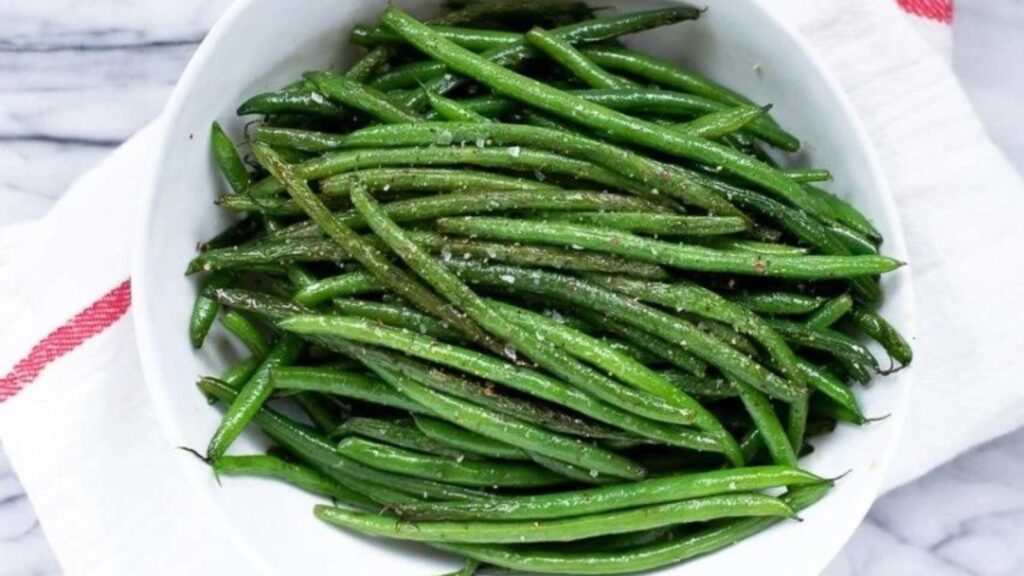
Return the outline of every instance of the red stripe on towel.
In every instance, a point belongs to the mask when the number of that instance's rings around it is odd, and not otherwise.
[[[46,366],[70,352],[92,337],[102,332],[125,314],[131,305],[131,287],[129,278],[116,287],[49,334],[34,346],[27,356],[17,363],[11,371],[0,380],[0,403],[12,397],[37,378]]]
[[[948,24],[952,24],[954,8],[952,0],[896,0],[902,9],[912,14],[939,22]]]

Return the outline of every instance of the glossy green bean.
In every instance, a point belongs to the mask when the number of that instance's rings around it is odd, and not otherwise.
[[[645,196],[666,195],[719,214],[737,215],[741,213],[717,195],[677,172],[666,171],[661,164],[632,151],[577,134],[528,125],[500,123],[428,123],[411,125],[377,126],[362,129],[345,136],[342,145],[348,148],[386,148],[399,146],[458,145],[465,143],[482,143],[486,145],[511,146],[508,150],[513,159],[522,159],[523,148],[555,153],[574,158],[585,158],[590,162],[622,177],[646,186]]]
[[[702,450],[717,451],[717,440],[710,436],[692,432],[685,428],[665,424],[642,418],[603,402],[580,390],[537,371],[520,367],[489,355],[443,343],[416,333],[383,327],[361,319],[318,316],[297,316],[282,321],[279,325],[282,329],[307,337],[312,336],[323,342],[338,338],[398,350],[407,354],[451,367],[555,403],[615,427],[659,440],[668,444]]]
[[[694,283],[684,282],[675,282],[671,284],[640,281],[621,277],[606,277],[590,276],[591,280],[602,286],[636,298],[670,308],[680,312],[686,312],[725,323],[741,333],[753,337],[769,354],[781,373],[790,380],[792,390],[787,390],[787,398],[793,390],[806,392],[803,376],[797,366],[797,357],[781,336],[759,317],[745,308],[731,302],[709,289]]]
[[[256,411],[253,419],[271,439],[295,454],[299,458],[334,480],[363,494],[384,505],[415,502],[421,499],[457,500],[484,499],[490,497],[488,493],[473,489],[388,473],[361,464],[338,454],[333,444],[310,429],[269,408],[264,407]],[[205,392],[225,401],[231,401],[237,393],[214,379],[204,378],[199,381],[200,388]]]
[[[562,477],[545,469],[532,465],[499,461],[487,461],[467,460],[456,462],[450,459],[422,454],[351,436],[341,441],[337,448],[339,454],[371,467],[411,477],[444,482],[462,486],[504,488],[553,486],[565,482]]]
[[[637,548],[612,551],[587,551],[574,553],[557,550],[525,549],[521,547],[473,544],[434,544],[434,546],[490,564],[514,570],[555,574],[621,574],[647,571],[674,564],[731,546],[743,539],[763,531],[780,521],[781,517],[754,517],[713,524],[696,532]],[[831,487],[826,484],[803,487],[780,498],[795,511],[800,511],[821,499]]]
[[[857,365],[867,370],[870,379],[870,371],[878,369],[877,361],[869,351],[851,338],[839,332],[826,328],[812,328],[796,322],[778,319],[767,320],[768,324],[790,342],[796,345],[824,351],[831,354],[841,361],[846,365]]]
[[[719,238],[704,244],[709,247],[721,250],[758,254],[792,256],[808,255],[810,251],[804,247],[742,239],[743,238]]]
[[[198,250],[202,251],[238,245],[250,240],[253,236],[262,230],[262,226],[261,219],[250,216],[237,221],[232,224],[212,238],[199,244]]]
[[[279,114],[296,114],[311,115],[316,117],[339,118],[344,114],[344,110],[328,100],[307,82],[298,87],[257,94],[247,99],[237,108],[236,113],[240,116],[258,114],[270,115]]]
[[[473,381],[443,370],[435,365],[428,365],[401,354],[380,349],[350,343],[345,347],[346,351],[355,351],[355,357],[374,359],[378,368],[382,367],[400,374],[433,391],[463,400],[497,414],[506,416],[556,432],[584,438],[621,439],[623,434],[592,421],[584,420],[572,414],[522,398],[506,394],[486,381]],[[435,397],[416,393],[419,388],[413,386],[412,392],[406,387],[409,396],[424,397],[429,401]],[[486,430],[482,431],[474,427],[474,431],[487,435],[493,433]],[[462,427],[462,422],[454,422]],[[406,382],[402,380],[396,386]],[[507,424],[507,418],[501,424]]]
[[[824,202],[830,205],[838,222],[875,242],[881,242],[882,236],[868,218],[847,201],[834,194],[815,186],[807,185],[808,191],[817,196]]]
[[[213,155],[222,174],[234,193],[243,193],[251,183],[251,176],[234,145],[218,123],[214,122],[211,129],[211,147]]]
[[[344,421],[334,433],[353,434],[381,442],[433,455],[446,457],[459,462],[467,458],[467,453],[451,445],[438,441],[422,432],[418,426],[407,421],[403,422],[361,417],[353,417]]]
[[[754,388],[742,382],[733,381],[732,384],[737,388],[741,400],[743,404],[754,423],[775,464],[795,467],[797,462],[797,455],[789,441],[786,430],[779,420],[771,403],[765,394]]]
[[[881,345],[891,357],[904,366],[910,364],[913,358],[913,352],[911,346],[889,322],[876,313],[860,305],[856,305],[849,311],[849,317],[858,328]]]
[[[194,303],[189,322],[189,339],[194,348],[200,348],[209,332],[220,308],[220,304],[214,299],[205,294],[210,290],[214,290],[230,284],[235,279],[233,275],[225,272],[208,275],[204,280]]]
[[[812,328],[827,328],[839,321],[853,306],[853,299],[847,294],[843,294],[824,303],[805,320],[805,324]]]
[[[452,262],[448,266],[469,282],[501,286],[510,284],[503,278],[513,278],[512,283],[518,291],[549,296],[597,311],[610,321],[614,319],[663,338],[759,389],[770,390],[787,401],[801,397],[801,390],[793,389],[791,385],[727,344],[707,335],[689,322],[637,302],[632,299],[582,280],[548,272],[493,265],[486,267],[470,262]]]
[[[787,169],[782,172],[796,182],[804,183],[828,181],[832,179],[832,173],[825,169]]]
[[[827,370],[814,365],[806,360],[800,358],[799,367],[809,385],[815,390],[850,412],[863,417],[862,413],[856,398],[851,389]]]
[[[341,262],[351,260],[351,255],[346,249],[332,242],[300,237],[291,237],[276,241],[261,241],[240,246],[208,250],[199,254],[189,263],[186,274],[202,272],[221,271],[258,268],[262,266],[273,268],[285,264],[320,261]]]
[[[856,255],[875,254],[879,252],[877,247],[872,241],[849,228],[838,223],[833,222],[827,225],[827,229],[836,241],[846,247],[849,252]]]
[[[294,301],[299,304],[307,306],[314,306],[335,298],[381,292],[386,288],[371,274],[361,269],[336,276],[325,278],[299,290],[294,296]]]
[[[500,521],[554,519],[589,515],[711,496],[765,490],[773,488],[810,486],[826,482],[819,477],[793,467],[777,466],[754,466],[750,467],[678,474],[646,479],[631,483],[533,495],[498,497],[488,501],[451,503],[420,503],[400,506],[395,509],[401,516],[412,521],[449,520],[477,520]]]
[[[608,318],[597,311],[575,310],[575,313],[593,321],[609,332],[620,336],[630,343],[666,362],[691,374],[701,376],[707,372],[707,363],[682,348],[664,339],[638,328],[619,322],[607,322]]]
[[[759,314],[776,315],[798,315],[812,313],[825,302],[824,298],[795,293],[777,292],[763,292],[759,293],[746,293],[730,297],[731,300]]]
[[[735,110],[729,105],[720,103],[712,99],[685,93],[659,89],[620,88],[597,90],[574,90],[569,93],[593,104],[603,106],[610,110],[629,114],[692,118],[701,115],[717,112],[729,112]],[[798,150],[799,142],[775,125],[766,114],[761,114],[746,123],[742,129],[743,133],[752,135],[784,150],[793,151]],[[681,130],[670,124],[677,131],[692,136],[688,131]]]
[[[629,87],[630,83],[602,69],[582,54],[570,43],[540,28],[533,28],[523,37],[532,47],[545,54],[555,62],[567,69],[585,84],[595,88],[607,88],[611,89]]]
[[[329,99],[351,108],[360,110],[385,123],[398,123],[415,122],[421,119],[420,116],[409,111],[389,100],[386,95],[372,88],[350,79],[343,75],[330,72],[307,72],[304,77],[313,84],[317,90]]]
[[[322,179],[360,169],[388,166],[467,166],[504,169],[530,173],[536,178],[542,179],[550,175],[559,176],[598,184],[610,190],[621,190],[648,197],[652,196],[650,187],[587,161],[579,160],[562,155],[514,146],[506,147],[468,147],[426,147],[383,149],[361,149],[329,153],[295,167],[295,177],[307,179]],[[269,194],[275,194],[284,189],[276,179],[267,178],[254,185],[249,192],[255,197],[264,197]]]
[[[218,476],[252,476],[278,479],[311,493],[332,498],[345,503],[371,509],[379,508],[378,503],[359,492],[337,482],[311,468],[272,456],[259,455],[249,456],[223,456],[212,463],[214,473]]]
[[[899,261],[883,256],[784,256],[734,253],[697,246],[660,241],[616,231],[581,225],[484,217],[461,217],[439,219],[437,225],[443,232],[484,238],[565,246],[576,246],[691,271],[724,272],[748,275],[815,280],[868,276],[892,271],[902,265]]]
[[[691,216],[667,214],[653,214],[645,212],[582,212],[560,213],[549,212],[543,214],[542,218],[547,221],[573,223],[635,233],[660,235],[710,236],[735,234],[747,231],[748,222],[743,218],[731,216]]]
[[[332,399],[320,394],[309,392],[295,394],[294,399],[298,405],[314,425],[318,432],[327,434],[336,429],[340,422],[341,415],[336,402]]]
[[[441,340],[458,342],[464,340],[461,334],[449,328],[439,321],[402,305],[344,298],[340,298],[333,301],[333,309],[345,315],[356,316],[378,321],[388,325],[419,332]]]
[[[529,457],[538,465],[562,476],[569,480],[586,484],[599,485],[621,482],[623,480],[583,469],[577,466],[553,459],[537,454],[530,454]]]
[[[434,31],[468,49],[475,51],[483,51],[499,46],[505,46],[518,42],[523,38],[522,34],[501,30],[492,30],[475,28],[440,26],[430,26]],[[357,25],[351,30],[350,38],[353,43],[364,46],[375,46],[386,43],[401,43],[402,39],[393,33],[377,28],[373,28],[362,25]]]
[[[688,419],[663,401],[645,392],[639,392],[623,386],[580,362],[549,342],[539,338],[492,308],[452,273],[415,244],[383,211],[369,195],[361,191],[353,191],[353,203],[379,238],[423,279],[485,330],[506,343],[506,356],[514,359],[517,351],[567,382],[608,403],[642,416],[664,422],[690,424]]]
[[[529,246],[451,238],[425,231],[408,231],[409,236],[416,244],[433,253],[438,254],[443,262],[449,261],[453,258],[474,259],[486,262],[499,262],[522,266],[548,268],[571,271],[620,274],[638,278],[663,279],[668,277],[668,273],[660,266],[621,258],[616,256],[543,246]]]
[[[702,138],[713,139],[721,138],[747,128],[749,124],[766,115],[770,109],[771,105],[763,106],[748,106],[744,105],[706,113],[692,120],[674,125],[675,129],[686,132],[693,136]]]
[[[502,441],[491,438],[441,420],[422,416],[414,416],[415,425],[421,433],[437,442],[452,446],[467,453],[491,458],[509,460],[530,460],[530,456],[526,452],[519,448]]]
[[[666,371],[661,373],[663,377],[688,394],[697,398],[718,399],[734,397],[738,395],[737,390],[724,379],[719,377],[713,378],[705,377],[674,371]]]
[[[433,111],[446,120],[454,122],[479,122],[484,123],[492,121],[485,116],[467,108],[457,101],[449,99],[433,92],[427,91],[427,97]]]
[[[418,522],[412,525],[399,518],[322,505],[315,507],[317,517],[331,524],[362,533],[397,539],[436,542],[501,543],[564,542],[611,534],[627,533],[671,525],[705,522],[727,518],[767,516],[794,517],[792,509],[780,500],[759,494],[737,494],[731,495],[711,496],[624,511],[616,511],[598,515],[541,521],[475,523],[471,522]]]
[[[321,202],[303,179],[295,174],[292,167],[282,162],[268,146],[256,142],[252,149],[262,163],[274,176],[277,180],[285,183],[289,193],[326,234],[361,264],[383,285],[427,313],[436,317],[463,333],[472,341],[491,346],[496,346],[474,323],[455,313],[433,292],[404,271],[391,263],[383,253],[367,242],[333,215]]]
[[[431,413],[428,409],[395,391],[385,383],[374,377],[350,371],[328,368],[290,367],[279,367],[271,371],[271,384],[275,389],[285,391],[310,391],[359,400],[373,404],[390,407],[413,413]]]
[[[297,358],[303,347],[302,340],[286,334],[276,343],[255,372],[240,389],[236,398],[232,401],[207,446],[207,459],[215,460],[224,454],[237,437],[241,434],[257,412],[273,392],[270,375],[271,370],[277,366],[290,364]]]
[[[222,288],[213,291],[210,295],[223,305],[233,309],[250,312],[274,322],[292,315],[311,313],[311,309],[297,303],[269,294],[243,289]]]
[[[253,355],[263,355],[269,352],[270,344],[259,330],[246,316],[235,310],[230,310],[220,318],[223,325],[227,330],[238,338],[247,348]]]

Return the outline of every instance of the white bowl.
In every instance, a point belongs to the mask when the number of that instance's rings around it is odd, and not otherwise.
[[[145,376],[170,446],[205,447],[221,413],[206,403],[193,384],[199,374],[218,374],[234,351],[214,345],[195,352],[188,343],[186,324],[197,288],[196,279],[182,275],[198,241],[213,236],[228,220],[212,203],[223,189],[207,145],[209,126],[215,119],[237,137],[244,123],[232,111],[246,96],[285,85],[307,70],[336,64],[339,57],[352,58],[356,52],[346,40],[353,24],[373,22],[386,0],[241,0],[232,6],[199,48],[168,103],[153,186],[147,189],[133,272],[136,329]],[[868,139],[843,92],[805,42],[770,13],[768,0],[717,1],[697,22],[683,23],[629,39],[643,50],[681,61],[762,102],[773,102],[776,117],[806,142],[795,163],[831,169],[836,179],[831,188],[850,198],[872,218],[886,238],[885,252],[905,261],[904,243],[895,209]],[[802,462],[807,468],[829,477],[852,470],[824,500],[802,514],[805,522],[785,522],[732,548],[668,569],[663,573],[720,576],[754,571],[763,575],[809,576],[820,572],[853,532],[877,494],[903,425],[911,386],[910,371],[905,370],[858,391],[866,414],[890,418],[861,428],[843,426],[825,439],[815,440],[817,450]],[[436,574],[456,566],[454,559],[414,546],[371,540],[336,531],[311,517],[312,497],[275,482],[256,479],[226,479],[220,487],[207,468],[185,454],[181,458],[197,494],[223,515],[225,528],[249,549],[251,564],[270,574]],[[904,268],[883,280],[887,300],[882,312],[909,336],[911,332],[912,300],[909,272]],[[266,443],[258,434],[248,433],[232,447],[238,453],[259,451]],[[596,4],[634,10],[673,3],[600,0]],[[417,14],[428,15],[440,1],[415,0],[398,3]]]

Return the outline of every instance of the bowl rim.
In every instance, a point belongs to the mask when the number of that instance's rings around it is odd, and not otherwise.
[[[195,78],[239,17],[259,0],[237,0],[230,5],[216,21],[186,65],[157,121],[157,134],[154,150],[155,160],[142,194],[139,216],[135,226],[131,273],[132,278],[144,278],[151,263],[145,257],[150,236],[149,232],[160,181],[167,174],[162,160],[174,143],[170,121],[180,115],[183,107],[195,88]],[[793,41],[825,84],[843,114],[852,120],[852,133],[856,146],[864,153],[871,185],[876,189],[884,211],[893,223],[893,230],[885,240],[893,256],[906,258],[907,252],[902,221],[875,147],[861,118],[846,92],[818,52],[797,28],[770,6],[770,0],[748,0],[759,17],[769,21]],[[820,573],[843,549],[878,498],[892,461],[901,442],[914,389],[913,366],[907,366],[901,385],[904,389],[896,396],[893,413],[886,418],[893,429],[891,439],[876,460],[878,473],[865,485],[868,495],[850,515],[851,521],[845,524],[844,533],[832,539],[836,548],[821,556],[814,573]],[[132,282],[133,324],[143,377],[163,434],[169,440],[175,436],[176,417],[165,397],[157,362],[159,350],[149,314],[151,299],[142,282]],[[218,518],[230,540],[247,553],[248,565],[262,573],[273,574],[277,570],[269,559],[214,500],[212,494],[199,483],[200,479],[194,471],[183,470],[203,501]],[[897,272],[907,294],[901,312],[904,319],[903,331],[911,340],[916,333],[916,301],[909,266],[905,265]]]

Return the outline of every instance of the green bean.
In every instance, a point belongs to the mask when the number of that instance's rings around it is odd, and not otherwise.
[[[331,118],[340,118],[344,113],[343,109],[330,102],[307,82],[300,86],[277,91],[261,93],[253,96],[244,101],[238,108],[236,112],[239,116],[258,114],[270,115],[279,114],[300,114]]]
[[[796,466],[797,456],[785,430],[779,420],[770,401],[762,392],[742,382],[733,381],[732,384],[737,388],[741,400],[759,432],[761,437],[769,451],[773,462],[779,465]]]
[[[418,403],[395,391],[385,383],[376,378],[351,371],[323,368],[295,367],[279,367],[271,370],[271,383],[276,390],[301,391],[312,391],[359,400],[373,404],[390,407],[414,413],[429,413],[430,411]]]
[[[856,398],[850,389],[837,378],[826,370],[818,367],[803,359],[799,359],[799,367],[809,385],[814,389],[848,411],[863,417]]]
[[[756,105],[753,101],[738,93],[694,72],[686,70],[670,62],[648,55],[621,48],[604,46],[596,46],[584,49],[584,53],[592,60],[603,67],[633,75],[665,86],[708,98],[733,106]],[[798,140],[790,135],[791,140],[799,146]]]
[[[663,377],[686,393],[699,398],[718,399],[738,396],[736,389],[721,378],[711,378],[673,371],[666,371],[661,373]]]
[[[490,119],[472,110],[465,107],[460,103],[429,91],[427,91],[427,97],[432,109],[445,120],[456,122],[490,122]]]
[[[211,129],[211,148],[215,159],[222,174],[234,193],[243,193],[251,183],[251,177],[244,163],[241,159],[234,145],[218,123],[214,122]]]
[[[451,310],[447,304],[421,283],[396,266],[389,262],[384,254],[364,240],[350,228],[338,220],[322,203],[303,180],[294,173],[292,167],[280,161],[269,147],[256,142],[252,150],[278,181],[285,182],[289,193],[327,234],[370,272],[383,285],[424,311],[442,320],[464,334],[472,341],[494,346],[493,342],[474,324]]]
[[[860,426],[875,420],[869,419],[858,413],[853,412],[838,404],[834,403],[827,403],[811,402],[810,409],[812,414],[845,422]]]
[[[806,185],[806,189],[826,203],[831,206],[838,222],[875,242],[880,242],[883,238],[870,220],[848,202],[834,194],[814,186]]]
[[[452,446],[468,453],[497,459],[514,460],[530,460],[530,456],[519,448],[498,440],[493,439],[443,421],[422,416],[417,416],[413,418],[417,429],[426,436],[440,443]]]
[[[443,343],[416,333],[384,327],[359,319],[340,317],[310,316],[297,316],[282,321],[279,325],[282,329],[307,337],[312,336],[325,343],[338,338],[398,350],[410,355],[449,366],[566,407],[616,427],[659,440],[668,444],[702,450],[717,451],[717,443],[714,438],[676,426],[671,426],[645,419],[605,403],[574,387],[536,371],[516,366],[489,355]]]
[[[385,168],[361,170],[333,176],[321,182],[321,189],[324,195],[342,195],[346,197],[357,182],[369,191],[380,190],[395,193],[415,192],[468,191],[558,190],[558,186],[533,180],[497,173],[466,170],[451,170],[419,167],[421,168]]]
[[[616,334],[626,339],[630,343],[678,368],[685,370],[689,373],[700,376],[706,373],[707,369],[706,363],[681,347],[677,346],[666,340],[636,327],[617,322],[607,322],[607,317],[595,311],[577,310],[573,312],[595,322],[611,333]]]
[[[610,273],[649,279],[665,279],[668,275],[664,269],[657,265],[629,260],[615,256],[542,246],[527,246],[449,238],[438,234],[422,231],[408,231],[409,236],[416,244],[429,251],[440,255],[443,262],[452,258],[475,259],[486,262],[491,261],[531,267],[541,267],[582,272]]]
[[[321,71],[305,73],[305,78],[316,86],[318,91],[328,98],[348,107],[360,110],[385,123],[398,123],[415,122],[419,120],[419,116],[397,105],[387,98],[385,94],[339,74]]]
[[[267,355],[257,370],[245,383],[229,406],[210,441],[207,450],[207,459],[214,460],[222,456],[253,418],[255,414],[270,396],[273,391],[270,375],[271,370],[276,366],[289,364],[295,361],[302,349],[302,341],[293,336],[284,335]]]
[[[503,543],[564,542],[605,535],[632,532],[670,525],[704,522],[726,518],[766,516],[795,517],[791,508],[780,500],[759,494],[737,494],[733,495],[713,496],[641,508],[635,510],[611,512],[592,516],[538,521],[482,523],[464,522],[418,522],[410,525],[399,518],[322,505],[315,507],[317,517],[329,523],[362,533],[398,539],[435,542]]]
[[[772,106],[748,106],[744,105],[706,113],[688,122],[676,124],[672,127],[678,130],[686,132],[693,136],[709,139],[721,138],[747,128],[750,124],[760,118],[765,117]]]
[[[189,264],[186,274],[201,272],[244,269],[260,267],[273,267],[291,263],[320,261],[343,262],[351,259],[350,253],[344,248],[332,242],[327,242],[317,239],[299,238],[286,238],[279,241],[261,241],[240,246],[208,250],[197,255]]]
[[[719,250],[770,255],[797,256],[809,254],[809,249],[803,247],[741,239],[739,238],[720,238],[704,244],[707,246]]]
[[[487,501],[450,503],[419,503],[399,506],[395,509],[401,516],[415,522],[437,520],[473,520],[506,521],[554,519],[581,516],[586,517],[594,514],[712,496],[756,491],[782,487],[811,486],[825,482],[819,477],[793,467],[777,466],[754,466],[748,467],[679,474],[646,479],[631,483],[533,495],[498,497]]]
[[[806,392],[803,375],[797,367],[797,357],[779,334],[754,313],[725,299],[713,291],[693,283],[677,282],[670,284],[640,281],[619,277],[599,277],[591,276],[591,280],[602,286],[636,298],[670,308],[680,312],[686,312],[725,323],[741,333],[751,336],[768,351],[781,373],[789,379],[795,390]]]
[[[621,482],[621,479],[601,475],[567,463],[556,460],[537,454],[530,454],[529,456],[537,465],[556,473],[570,480],[586,484],[599,485]]]
[[[233,289],[223,288],[212,291],[211,296],[224,305],[232,309],[250,312],[274,322],[293,315],[311,313],[311,309],[298,303],[289,301],[272,295],[243,289]]]
[[[441,340],[452,341],[464,341],[461,334],[449,328],[439,321],[409,308],[400,305],[349,299],[334,299],[332,308],[345,315],[356,316],[378,321],[388,325],[419,332]]]
[[[553,29],[550,33],[572,44],[597,42],[698,17],[699,13],[696,9],[685,7],[629,13],[583,21]],[[439,93],[445,93],[457,84],[456,80],[442,77],[449,71],[445,63],[434,61],[428,61],[396,69],[375,79],[370,86],[385,91],[414,85],[418,82],[428,82],[427,87]],[[512,67],[537,54],[524,39],[510,45],[497,46],[480,54],[501,66]],[[405,41],[409,40],[403,35],[399,35]]]
[[[904,366],[909,365],[913,358],[913,352],[911,347],[895,328],[891,324],[878,314],[860,305],[856,305],[849,311],[849,317],[858,328],[881,345],[891,357]]]
[[[629,357],[606,346],[599,340],[547,317],[506,303],[492,300],[488,303],[514,322],[546,341],[551,341],[572,355],[586,361],[622,382],[661,398],[676,407],[689,421],[722,437],[726,450],[735,446],[728,446],[731,438],[715,417],[690,397],[660,375]]]
[[[514,146],[508,150],[513,159],[522,159],[522,147],[578,158],[586,158],[590,162],[622,177],[646,185],[645,196],[664,194],[702,208],[725,215],[743,215],[718,195],[710,193],[708,189],[695,185],[692,179],[680,176],[679,172],[667,171],[661,164],[634,152],[576,134],[528,125],[497,123],[427,123],[413,125],[373,126],[347,135],[341,143],[348,148],[442,145],[457,145],[468,142]]]
[[[244,360],[237,363],[223,372],[220,379],[233,390],[238,390],[255,372],[259,367],[266,355],[253,355]]]
[[[223,456],[212,463],[215,475],[242,476],[254,476],[278,479],[313,494],[325,496],[350,504],[372,509],[380,507],[375,501],[356,491],[335,481],[308,467],[271,456],[259,455],[250,456]]]
[[[608,318],[620,321],[660,337],[686,349],[702,359],[762,390],[770,391],[776,397],[786,400],[792,400],[801,397],[801,391],[719,340],[708,336],[690,323],[583,280],[546,272],[491,265],[485,268],[471,262],[452,262],[448,266],[469,282],[500,286],[509,284],[504,278],[511,278],[517,290],[546,295],[600,312]]]
[[[579,362],[555,346],[531,334],[529,330],[511,321],[503,314],[492,309],[455,275],[421,249],[386,215],[369,195],[357,190],[352,195],[354,204],[373,230],[391,249],[429,284],[487,331],[506,343],[506,356],[514,358],[517,350],[567,382],[611,404],[645,417],[665,422],[690,424],[688,419],[659,399],[645,392],[638,392],[623,386]]]
[[[253,419],[270,438],[330,478],[385,505],[414,502],[420,499],[461,500],[487,498],[491,495],[482,491],[388,473],[366,466],[338,454],[333,444],[310,429],[287,418],[274,410],[264,407],[256,411]],[[225,401],[232,400],[237,393],[214,379],[204,378],[199,381],[200,388],[205,392]]]
[[[730,112],[736,109],[712,99],[685,93],[659,89],[640,89],[634,88],[574,90],[568,93],[591,103],[622,113],[694,118],[696,116],[717,112]],[[799,142],[790,135],[783,131],[763,113],[746,123],[742,130],[775,146],[788,151],[796,151],[799,147]],[[676,131],[691,136],[696,136],[685,130],[679,130],[677,125],[669,124]]]
[[[761,433],[756,427],[752,427],[740,440],[740,444],[744,457],[747,462],[754,462],[758,457],[761,451],[765,446]]]
[[[358,270],[340,275],[325,278],[299,290],[294,297],[294,302],[307,306],[314,306],[335,298],[380,292],[385,289],[383,285],[377,281],[374,276],[362,270]]]
[[[242,314],[235,310],[231,310],[221,317],[221,321],[224,327],[238,338],[248,349],[253,355],[263,355],[269,352],[270,345],[262,334],[251,321]]]
[[[451,374],[433,365],[427,365],[401,354],[349,343],[345,350],[355,350],[358,357],[373,358],[377,363],[430,389],[447,396],[452,396],[498,414],[512,417],[530,424],[565,434],[587,438],[612,439],[625,437],[621,433],[591,421],[586,421],[572,415],[522,398],[506,395],[489,383],[477,382]],[[434,396],[414,393],[419,389],[414,386],[410,396],[423,397],[430,401]],[[491,433],[474,428],[476,432],[486,435]]]
[[[790,445],[794,452],[799,456],[801,451],[804,446],[810,405],[810,398],[804,398],[796,401],[788,405],[786,428],[786,435]]]
[[[730,297],[733,301],[759,314],[778,315],[797,315],[811,313],[823,304],[824,298],[795,293],[777,292],[764,292],[760,293],[747,293]]]
[[[704,236],[725,235],[743,232],[748,228],[747,222],[742,218],[730,216],[721,217],[715,216],[689,216],[666,214],[653,214],[645,212],[573,212],[571,213],[545,213],[542,217],[545,221],[563,222],[595,226],[634,233],[695,236]]]
[[[247,195],[235,194],[228,194],[214,200],[218,207],[235,212],[246,213],[255,213],[272,217],[300,216],[305,215],[300,206],[290,199],[280,198],[255,198]],[[335,209],[347,206],[346,199],[339,197],[323,197],[323,201],[328,208]]]
[[[819,214],[826,210],[814,196],[770,166],[725,147],[619,113],[508,70],[484,57],[472,53],[438,36],[427,27],[401,11],[390,7],[380,21],[422,51],[460,73],[486,84],[494,90],[544,110],[569,119],[619,139],[687,159],[722,167],[727,171],[764,187],[812,214]]]
[[[595,64],[574,48],[572,44],[540,28],[533,28],[523,37],[534,48],[544,53],[555,62],[566,68],[584,83],[594,88],[620,88],[629,87],[630,83],[605,71]]]
[[[883,256],[782,256],[734,253],[696,246],[654,240],[626,233],[580,225],[485,217],[461,217],[438,219],[437,226],[444,232],[493,239],[567,246],[580,246],[586,249],[609,253],[686,270],[814,280],[867,276],[892,271],[902,265],[899,261]]]
[[[590,551],[567,553],[560,550],[545,550],[525,549],[521,547],[472,544],[435,544],[433,546],[476,559],[481,562],[515,570],[556,574],[620,574],[647,571],[673,564],[722,549],[770,527],[783,518],[770,516],[739,519],[710,525],[694,533],[643,547],[616,551]],[[831,487],[826,484],[801,488],[780,498],[795,511],[800,511],[821,499]]]
[[[453,484],[474,487],[541,487],[564,483],[564,479],[558,475],[533,465],[496,461],[485,461],[465,460],[457,463],[451,459],[421,454],[363,439],[352,437],[341,441],[337,448],[339,454],[368,466],[394,473],[421,479],[437,480]]]
[[[339,424],[340,419],[335,406],[330,405],[331,400],[319,394],[306,392],[297,394],[293,397],[302,410],[312,421],[318,432],[327,434],[336,429]]]
[[[483,51],[499,46],[505,46],[519,41],[524,37],[520,33],[498,30],[492,30],[473,28],[439,26],[430,26],[434,31],[468,49],[475,51]],[[353,43],[364,46],[374,46],[387,43],[393,44],[402,42],[401,38],[390,32],[377,28],[373,28],[361,25],[356,25],[351,32],[350,37]]]
[[[837,223],[829,223],[826,228],[836,241],[846,247],[849,252],[857,255],[874,254],[878,254],[878,249],[873,242],[849,228]]]
[[[416,426],[409,422],[395,422],[386,420],[360,417],[352,417],[342,423],[337,431],[357,435],[401,447],[429,454],[446,457],[460,462],[467,457],[466,453],[446,443],[440,442],[424,433]]]
[[[844,367],[852,365],[862,367],[869,370],[878,370],[877,362],[870,352],[850,337],[831,329],[823,328],[813,328],[794,322],[777,319],[767,320],[768,324],[786,339],[796,345],[824,351],[831,354],[844,363]]]
[[[471,166],[512,170],[530,173],[541,180],[549,175],[554,175],[597,183],[611,190],[623,190],[642,196],[653,196],[649,187],[587,161],[573,159],[562,155],[513,146],[509,147],[467,147],[439,147],[383,149],[363,149],[330,153],[295,167],[295,176],[307,179],[320,179],[364,168],[390,166]],[[276,179],[268,178],[254,185],[249,193],[258,198],[277,193],[283,188]]]
[[[210,275],[204,280],[194,303],[189,323],[189,336],[192,346],[197,349],[201,347],[216,317],[220,307],[218,302],[206,295],[207,291],[229,285],[235,279],[234,275],[227,273],[216,273]]]
[[[832,174],[827,169],[788,169],[783,171],[789,178],[797,182],[803,183],[827,181],[832,180]]]
[[[393,50],[391,46],[377,46],[368,52],[348,69],[345,74],[347,78],[357,82],[366,82],[374,72],[386,64],[389,59],[393,56]]]
[[[849,295],[844,294],[826,302],[805,320],[805,324],[812,328],[827,328],[839,321],[853,306],[853,300]]]

